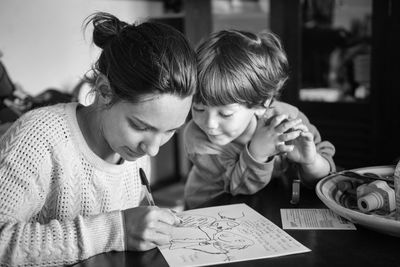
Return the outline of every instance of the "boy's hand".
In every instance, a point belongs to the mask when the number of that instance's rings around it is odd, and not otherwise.
[[[257,127],[248,148],[251,155],[259,162],[266,162],[268,158],[279,153],[287,153],[293,151],[294,145],[287,143],[290,141],[294,140],[300,136],[301,132],[301,119],[296,119],[288,118],[288,115],[284,114],[276,115],[269,118],[268,116],[264,116],[258,119]]]
[[[297,138],[286,143],[288,145],[293,145],[293,150],[287,153],[287,158],[295,162],[302,164],[313,164],[316,158],[317,154],[316,148],[315,144],[313,140],[313,135],[304,124],[299,124],[301,125],[297,125],[296,130],[301,130],[300,134]]]
[[[170,209],[163,209],[153,206],[143,206],[129,209],[123,211],[122,210],[125,224],[126,246],[128,250],[141,251],[148,250],[160,245],[167,244],[170,240],[170,236],[173,225],[180,224],[179,219]]]

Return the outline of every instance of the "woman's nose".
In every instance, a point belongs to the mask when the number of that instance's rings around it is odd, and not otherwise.
[[[157,136],[154,136],[141,143],[141,149],[148,155],[152,157],[157,155],[158,154],[161,143],[161,138]]]

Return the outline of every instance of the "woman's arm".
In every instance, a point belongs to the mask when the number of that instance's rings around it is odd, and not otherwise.
[[[35,265],[54,265],[70,264],[102,252],[124,249],[123,225],[121,212],[117,211],[84,217],[80,215],[80,200],[79,196],[75,206],[69,206],[70,201],[65,200],[71,195],[59,195],[58,179],[51,179],[59,167],[51,163],[52,150],[46,142],[34,143],[31,138],[37,138],[41,134],[34,132],[44,128],[34,116],[30,117],[25,116],[14,124],[6,134],[0,138],[0,265],[11,266],[28,264]],[[77,192],[74,188],[77,184],[69,183],[70,190]],[[49,136],[41,136],[44,141]]]

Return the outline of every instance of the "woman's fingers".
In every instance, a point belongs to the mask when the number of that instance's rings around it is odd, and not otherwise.
[[[139,207],[130,209],[123,211],[125,223],[125,232],[127,236],[127,246],[129,250],[139,250],[141,251],[151,249],[158,245],[167,244],[170,240],[171,233],[174,226],[180,223],[179,217],[177,217],[170,209],[163,209],[156,207]]]
[[[159,209],[157,212],[157,217],[153,219],[156,219],[161,222],[163,222],[170,225],[176,225],[180,223],[180,218],[173,212],[169,209]]]
[[[168,227],[165,223],[164,226],[157,225],[157,227],[153,228],[149,228],[144,231],[143,235],[143,239],[145,242],[152,243],[156,245],[163,245],[169,243],[171,238],[172,228],[171,226]],[[160,224],[162,224],[161,221]]]
[[[180,223],[180,219],[170,210],[163,209],[158,211],[157,218],[150,223],[148,228],[146,232],[146,236],[144,236],[144,239],[153,243],[158,246],[166,244],[170,242],[171,236],[174,226]]]

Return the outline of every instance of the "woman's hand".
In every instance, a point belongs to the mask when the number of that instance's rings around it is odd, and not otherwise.
[[[124,219],[126,239],[127,244],[126,246],[128,250],[142,251],[151,249],[159,245],[167,244],[170,240],[170,236],[173,226],[179,223],[179,218],[173,214],[171,210],[167,209],[163,209],[153,206],[142,206],[133,208],[122,211]]]

